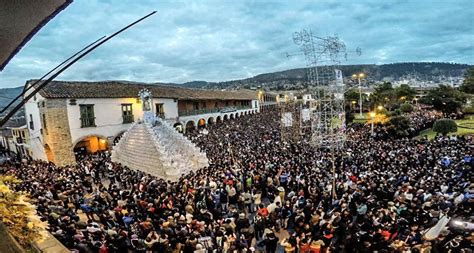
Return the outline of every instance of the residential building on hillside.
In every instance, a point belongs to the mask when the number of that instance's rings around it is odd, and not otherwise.
[[[25,158],[31,158],[31,151],[29,147],[29,131],[26,125],[22,125],[24,126],[14,127],[10,128],[12,135],[12,139],[15,146],[15,149],[12,151],[15,153],[20,157]]]
[[[25,124],[25,119],[22,115],[22,117],[15,117],[8,121],[5,125],[0,128],[0,148],[12,154],[16,154],[20,156],[25,158],[29,158],[31,154],[28,147],[29,140],[29,136],[28,131]]]
[[[153,112],[172,125],[179,131],[184,131],[188,129],[204,127],[208,124],[218,124],[223,121],[259,112],[259,104],[256,91],[221,91],[186,88],[120,81],[82,82],[70,81],[53,81],[41,90],[25,104],[25,115],[28,120],[29,140],[29,146],[32,158],[51,161],[60,166],[75,163],[75,152],[94,152],[111,148],[131,125],[143,118],[142,106],[138,98],[138,94],[141,89],[145,88],[152,92]],[[34,81],[27,81],[25,88],[30,86]]]

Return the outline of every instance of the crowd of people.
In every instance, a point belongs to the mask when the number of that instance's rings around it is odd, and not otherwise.
[[[207,126],[207,131],[189,131],[185,134],[208,154],[210,166],[183,176],[176,182],[171,182],[129,169],[111,162],[108,153],[89,154],[78,159],[77,165],[60,168],[41,161],[10,162],[1,167],[1,173],[14,175],[23,181],[14,190],[28,192],[37,207],[38,214],[49,223],[49,231],[67,247],[78,252],[288,252],[459,252],[472,252],[473,232],[457,224],[472,221],[473,185],[472,137],[437,137],[433,140],[419,139],[373,138],[367,126],[356,124],[349,126],[346,147],[334,156],[327,150],[314,148],[303,138],[296,143],[285,143],[280,140],[278,109],[269,107],[259,113]],[[410,114],[411,121],[422,127],[436,112],[425,109]],[[384,126],[377,126],[377,132],[384,132]]]

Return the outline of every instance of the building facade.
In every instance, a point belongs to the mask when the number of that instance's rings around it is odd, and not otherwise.
[[[137,83],[115,81],[99,82],[70,82],[54,81],[45,87],[25,104],[25,113],[29,135],[29,151],[33,159],[39,159],[53,162],[57,165],[61,166],[75,163],[75,154],[84,152],[91,153],[112,148],[122,135],[133,123],[143,118],[142,104],[138,98],[138,92],[145,87],[153,94],[153,112],[182,132],[192,129],[205,127],[209,124],[218,124],[223,121],[259,112],[259,103],[256,92],[244,91],[220,91],[193,89]],[[34,81],[28,81],[24,87],[31,85]]]
[[[26,125],[23,126],[10,128],[12,135],[12,140],[14,145],[14,149],[12,151],[18,155],[19,157],[26,158],[31,158],[31,151],[29,147],[29,131]]]
[[[32,155],[29,149],[29,132],[26,126],[25,118],[23,116],[19,117],[14,117],[3,126],[0,129],[0,149],[1,149],[11,154],[15,154],[20,157],[24,158],[28,158]]]

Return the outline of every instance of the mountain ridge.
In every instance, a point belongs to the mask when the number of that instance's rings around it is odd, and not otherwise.
[[[407,62],[406,63],[372,64],[342,65],[339,68],[341,69],[345,78],[349,78],[353,74],[362,72],[366,74],[367,79],[371,82],[386,81],[398,81],[402,79],[414,78],[427,81],[433,81],[442,76],[458,77],[462,77],[467,68],[473,65],[466,64],[435,62]],[[259,74],[255,76],[247,78],[218,82],[193,81],[180,84],[185,87],[222,89],[229,88],[235,89],[240,87],[249,88],[249,86],[259,86],[276,82],[284,82],[296,84],[303,83],[307,80],[306,74],[308,68],[297,68],[286,70]]]

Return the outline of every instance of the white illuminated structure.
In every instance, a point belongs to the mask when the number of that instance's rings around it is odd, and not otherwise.
[[[208,166],[209,162],[205,153],[203,152],[184,136],[176,131],[171,125],[160,118],[154,116],[151,105],[151,93],[145,89],[139,93],[142,103],[142,108],[144,112],[144,121],[133,124],[125,133],[112,152],[112,160],[133,169],[139,170],[167,180],[175,181],[182,175],[199,169]]]

